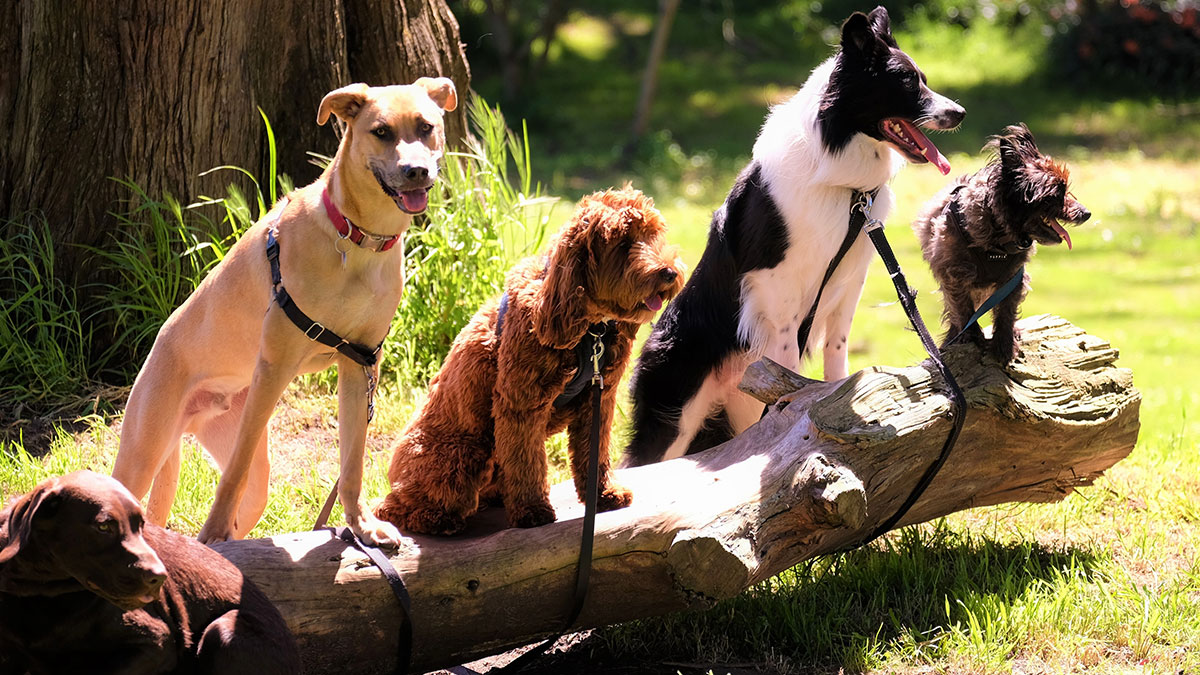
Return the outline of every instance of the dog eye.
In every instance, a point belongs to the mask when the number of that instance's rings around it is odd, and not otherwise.
[[[915,91],[919,88],[919,81],[917,75],[910,73],[903,78],[902,83],[905,89],[910,92]]]
[[[371,134],[382,140],[388,140],[390,137],[390,130],[385,126],[381,126],[375,128],[370,131]]]
[[[419,134],[423,136],[431,133],[433,129],[433,125],[427,122],[422,121],[418,125],[417,129]]]
[[[109,519],[96,524],[95,526],[98,531],[105,534],[110,534],[114,532],[116,528],[116,523],[114,519]]]

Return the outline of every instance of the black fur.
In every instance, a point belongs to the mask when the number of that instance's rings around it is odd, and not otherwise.
[[[856,12],[844,22],[842,29],[841,52],[836,63],[818,113],[822,142],[830,152],[840,151],[856,133],[862,133],[878,140],[887,140],[880,131],[879,122],[884,119],[898,117],[915,120],[927,115],[933,94],[926,85],[926,78],[912,59],[899,48],[890,31],[890,20],[885,9],[878,7],[868,15]],[[949,127],[957,125],[965,115],[960,111],[944,112],[944,124]]]
[[[779,267],[789,246],[789,227],[767,189],[762,166],[755,160],[739,175],[723,206],[714,213],[705,252],[680,295],[667,307],[647,341],[632,377],[633,433],[624,455],[627,466],[658,462],[679,434],[678,417],[686,403],[694,398],[709,375],[735,355],[750,348],[737,337],[741,307],[741,277],[751,271]],[[886,10],[879,6],[869,14],[855,13],[843,24],[840,50],[822,92],[815,121],[823,150],[837,156],[858,133],[890,143],[916,163],[931,160],[882,137],[883,121],[894,118],[903,120],[912,136],[919,124],[941,129],[953,128],[965,115],[961,107],[929,90],[914,62],[896,47]],[[711,447],[732,437],[733,431],[727,412],[715,412],[689,444],[688,453]]]
[[[943,317],[948,329],[942,347],[959,334],[976,310],[977,296],[989,294],[1015,276],[1033,257],[1033,244],[1054,245],[1064,241],[1051,222],[1083,223],[1091,213],[1069,195],[1067,168],[1039,152],[1031,132],[1023,125],[1012,125],[990,140],[987,147],[996,151],[991,161],[972,176],[960,178],[953,189],[934,198],[914,223],[914,231],[922,245],[923,255],[940,287],[944,304]],[[1007,364],[1017,353],[1015,322],[1030,279],[1026,272],[1020,286],[992,310],[993,338],[988,342],[977,322],[962,334]]]
[[[699,388],[710,371],[733,353],[747,347],[737,339],[737,322],[741,307],[738,280],[745,272],[778,266],[787,247],[787,228],[779,211],[767,191],[758,162],[752,162],[740,173],[724,204],[713,215],[706,249],[682,292],[667,306],[648,338],[632,378],[634,434],[625,452],[625,464],[638,465],[657,461],[678,432],[675,422],[664,417],[663,411],[679,411]],[[711,447],[732,437],[732,431],[723,415],[698,434],[689,451]]]

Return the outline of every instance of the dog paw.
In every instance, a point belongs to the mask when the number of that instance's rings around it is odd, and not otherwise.
[[[633,495],[632,491],[620,485],[610,484],[607,488],[600,492],[598,496],[598,511],[605,512],[622,508],[629,506],[633,500]]]
[[[201,543],[207,545],[220,542],[234,540],[232,524],[216,524],[209,520],[205,524],[197,536],[197,540]]]
[[[373,511],[380,518],[396,525],[401,529],[407,532],[445,536],[456,534],[465,528],[465,517],[445,509],[433,506],[414,506],[391,492]]]
[[[1013,361],[1019,350],[1018,343],[1015,338],[1007,339],[1002,337],[991,340],[990,350],[1001,364],[1007,364]]]
[[[360,540],[369,545],[382,548],[397,549],[403,544],[408,542],[394,525],[389,522],[378,519],[371,515],[365,514],[352,522],[347,522],[351,529]]]
[[[537,527],[555,522],[556,514],[553,508],[549,503],[545,502],[522,507],[508,509],[508,521],[511,526],[525,528]]]

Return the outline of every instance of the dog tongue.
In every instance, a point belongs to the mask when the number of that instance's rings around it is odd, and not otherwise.
[[[653,294],[645,299],[644,303],[651,311],[657,311],[661,309],[663,303],[661,294]]]
[[[949,162],[929,139],[913,124],[906,119],[898,118],[897,121],[903,126],[905,131],[920,149],[920,153],[929,161],[935,165],[943,175],[948,175],[951,169]]]
[[[403,209],[411,213],[419,213],[426,209],[428,202],[428,190],[415,190],[400,192],[399,195],[403,205]]]
[[[1065,241],[1070,251],[1072,248],[1072,242],[1069,234],[1063,226],[1056,221],[1051,220],[1050,224],[1054,231]]]

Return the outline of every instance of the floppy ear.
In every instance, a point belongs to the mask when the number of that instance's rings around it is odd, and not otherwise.
[[[331,113],[348,123],[358,114],[366,100],[369,87],[364,83],[355,83],[330,92],[324,97],[319,107],[317,121],[319,125],[324,125],[329,118]]]
[[[56,481],[46,481],[27,494],[20,497],[12,503],[8,509],[0,512],[0,586],[3,585],[7,564],[12,561],[28,543],[34,526],[35,517],[52,516],[58,509],[61,499]]]
[[[445,111],[454,111],[457,107],[457,100],[456,87],[451,79],[444,77],[431,78],[423,77],[416,80],[414,84],[425,89],[432,100]]]
[[[538,301],[533,318],[534,335],[543,345],[556,349],[568,349],[574,347],[582,337],[588,326],[586,314],[586,292],[584,286],[584,258],[587,254],[586,246],[579,240],[580,223],[573,224],[557,238],[551,248],[546,274],[538,294]],[[587,221],[583,221],[582,225],[587,226]]]

